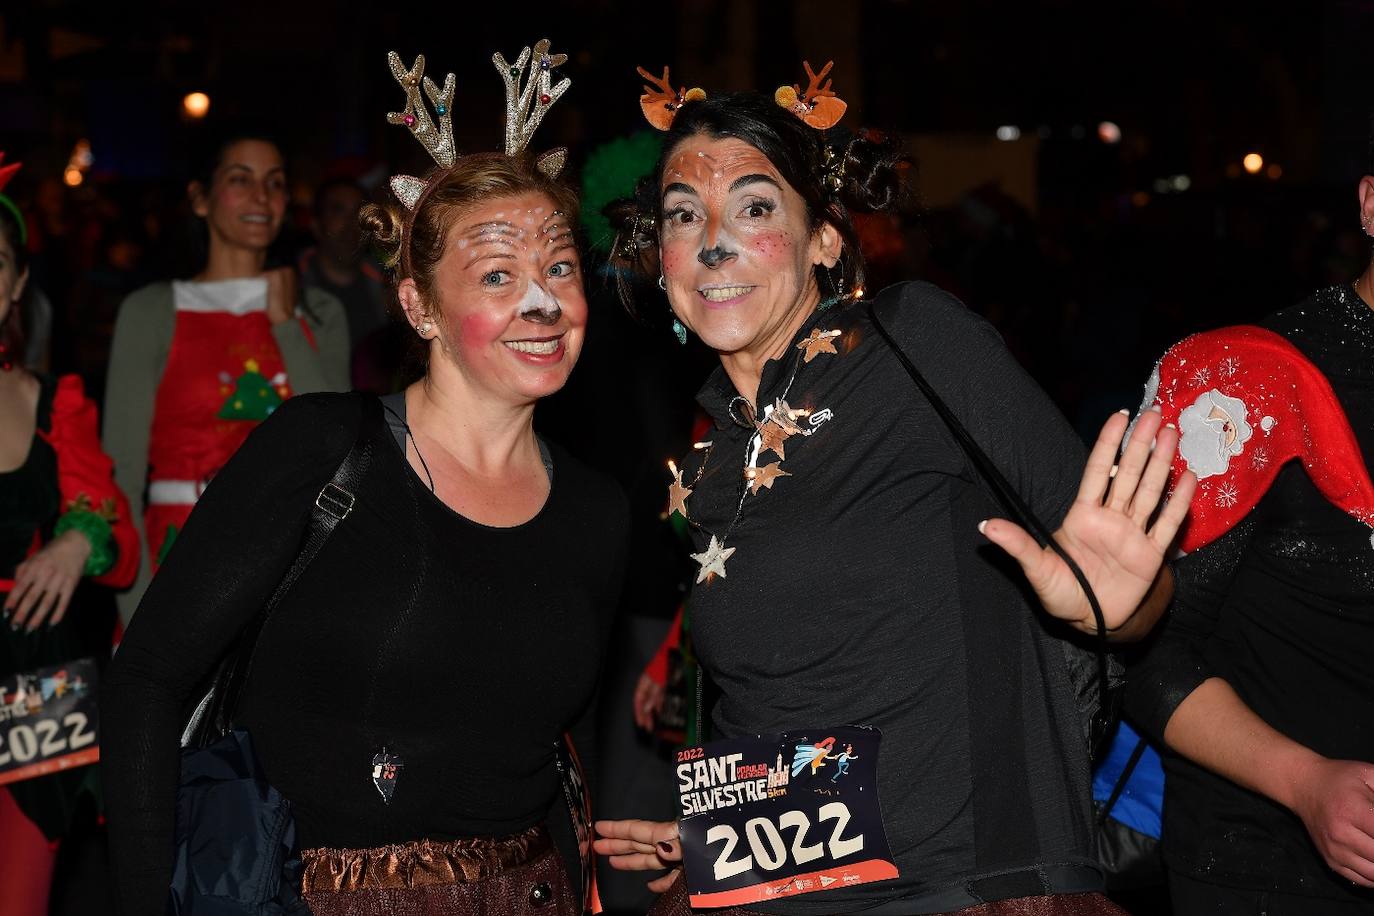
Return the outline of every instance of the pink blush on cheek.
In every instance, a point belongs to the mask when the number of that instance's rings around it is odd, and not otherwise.
[[[499,342],[510,321],[509,315],[474,314],[464,317],[459,324],[459,339],[457,343],[457,350],[464,360],[469,362],[489,359],[488,352],[492,344]]]

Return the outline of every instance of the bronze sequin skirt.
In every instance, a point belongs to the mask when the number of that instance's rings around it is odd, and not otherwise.
[[[515,914],[579,916],[580,909],[563,862],[543,825],[510,836],[497,838],[477,837],[443,842],[421,841],[369,849],[313,849],[302,852],[304,865],[303,894],[313,916],[493,916]]]
[[[1112,903],[1104,895],[1093,893],[1080,893],[1018,898],[977,905],[943,916],[1130,916],[1126,912]],[[767,911],[742,908],[717,909],[693,911],[690,907],[684,881],[679,876],[678,880],[659,898],[649,912],[649,916],[691,916],[695,913],[706,913],[712,916],[763,916]]]

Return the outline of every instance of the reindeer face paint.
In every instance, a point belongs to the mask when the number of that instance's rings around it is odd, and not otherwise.
[[[435,274],[434,290],[438,301],[439,349],[471,382],[505,398],[521,401],[545,396],[562,387],[579,355],[588,311],[571,224],[544,194],[532,193],[496,199],[461,216],[450,229],[447,248]]]
[[[761,359],[778,353],[819,300],[812,267],[822,261],[818,233],[812,233],[803,199],[760,151],[742,140],[699,135],[687,139],[672,152],[662,176],[661,264],[670,303],[680,320],[720,354],[747,352]]]

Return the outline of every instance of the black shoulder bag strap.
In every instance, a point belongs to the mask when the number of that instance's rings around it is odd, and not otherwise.
[[[1091,743],[1095,751],[1111,720],[1109,696],[1110,692],[1106,644],[1106,623],[1097,597],[1079,566],[1056,541],[1047,527],[1008,482],[994,463],[915,366],[877,317],[874,304],[871,300],[866,307],[867,314],[875,329],[894,353],[900,363],[946,425],[995,498],[1015,521],[1035,537],[1042,547],[1048,545],[1067,565],[1085,594],[1093,613],[1097,629],[1095,641],[1100,695],[1099,711],[1092,726]]]
[[[240,696],[251,669],[261,631],[290,588],[310,564],[338,524],[350,514],[355,504],[358,487],[371,462],[373,446],[368,434],[377,402],[372,398],[364,407],[362,421],[354,444],[333,475],[316,496],[302,545],[293,562],[260,612],[241,632],[217,670],[208,692],[192,714],[182,736],[182,747],[197,748],[207,746],[232,730]]]

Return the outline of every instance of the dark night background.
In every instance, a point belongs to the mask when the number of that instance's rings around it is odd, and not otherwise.
[[[404,101],[386,66],[386,51],[427,55],[429,76],[456,72],[455,131],[460,151],[497,148],[501,141],[504,98],[489,57],[550,36],[574,86],[544,121],[533,147],[569,146],[574,181],[598,146],[644,130],[635,66],[671,66],[674,83],[714,90],[773,87],[802,80],[801,62],[835,60],[835,89],[850,105],[844,124],[900,132],[915,158],[919,202],[900,217],[868,220],[862,227],[873,286],[918,277],[946,286],[995,323],[1017,355],[1086,436],[1114,409],[1136,405],[1153,360],[1188,332],[1257,319],[1325,284],[1353,281],[1370,257],[1357,212],[1356,185],[1369,166],[1374,0],[1267,3],[980,3],[709,0],[673,3],[330,4],[314,0],[126,4],[12,0],[0,6],[0,150],[26,165],[8,190],[29,216],[34,279],[55,305],[51,369],[80,372],[99,397],[114,315],[123,296],[151,280],[195,272],[195,229],[185,199],[188,157],[197,134],[243,118],[273,125],[289,162],[294,206],[276,256],[287,264],[309,243],[312,189],[328,177],[350,175],[379,197],[395,171],[423,174],[428,161],[419,145],[384,119]],[[621,479],[645,519],[630,617],[657,621],[650,649],[675,606],[680,562],[661,523],[663,462],[689,442],[692,395],[712,360],[694,346],[680,350],[667,331],[663,300],[648,302],[649,321],[633,322],[610,295],[605,277],[589,272],[594,325],[573,383],[540,411],[543,430]],[[620,681],[638,676],[643,633],[619,648]],[[211,96],[209,116],[200,124],[182,115],[182,97],[195,90]],[[608,692],[607,722],[629,719],[623,683]],[[1104,141],[1102,122],[1119,126],[1120,142]],[[1251,152],[1264,159],[1255,175],[1241,166]],[[73,161],[82,142],[89,143],[89,166]]]
[[[1323,283],[1353,278],[1367,255],[1355,214],[1355,183],[1366,171],[1369,82],[1361,66],[1374,19],[1374,2],[1091,4],[1087,3],[739,2],[421,5],[302,2],[79,4],[39,0],[11,7],[0,20],[0,146],[27,165],[10,189],[35,222],[36,277],[58,307],[53,368],[80,370],[99,392],[105,341],[120,296],[148,279],[194,271],[184,200],[187,154],[198,127],[181,116],[181,96],[199,90],[213,99],[206,125],[247,118],[269,122],[284,140],[299,208],[282,248],[306,242],[311,188],[324,177],[349,173],[375,185],[394,170],[423,170],[423,150],[383,116],[403,99],[385,66],[385,51],[427,54],[431,74],[457,73],[456,128],[460,150],[490,148],[500,141],[503,95],[488,56],[547,35],[567,54],[574,88],[545,121],[535,146],[569,145],[574,177],[596,145],[643,129],[634,66],[672,66],[675,81],[717,89],[773,86],[801,79],[800,61],[835,59],[835,86],[851,106],[845,123],[900,131],[917,159],[921,205],[897,225],[876,227],[880,280],[920,276],[948,286],[996,322],[1018,353],[1076,422],[1086,426],[1145,376],[1151,359],[1182,332],[1264,315]],[[79,188],[62,185],[64,166],[83,138],[94,159]],[[1264,156],[1265,170],[1250,176],[1239,165],[1250,151]],[[1102,120],[1120,125],[1119,144],[1097,139]],[[1017,141],[995,139],[1003,124],[1019,128]]]

